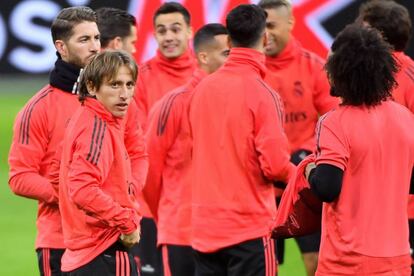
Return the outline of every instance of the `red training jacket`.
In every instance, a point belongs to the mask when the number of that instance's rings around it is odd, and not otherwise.
[[[287,181],[295,167],[289,162],[290,154],[287,138],[283,130],[283,108],[279,97],[263,80],[265,72],[264,55],[256,50],[244,48],[232,48],[226,63],[216,72],[208,76],[195,88],[192,102],[190,106],[190,120],[193,142],[192,178],[192,247],[200,252],[212,252],[248,240],[268,236],[270,223],[276,214],[275,195],[273,180]]]
[[[400,66],[400,71],[396,75],[396,80],[399,86],[395,88],[392,94],[395,101],[407,107],[410,111],[414,113],[414,61],[409,57],[402,52],[394,52],[393,56],[397,61]],[[409,219],[414,219],[414,196],[410,194],[409,198],[408,209],[408,213]]]
[[[300,43],[292,37],[285,49],[276,57],[266,57],[266,65],[268,69],[265,80],[275,91],[279,93],[284,103],[285,112],[284,123],[286,134],[290,143],[292,152],[302,149],[313,151],[315,146],[314,132],[319,116],[325,113],[335,107],[339,105],[339,99],[330,96],[330,86],[325,72],[323,68],[325,61],[315,54],[301,47]]]
[[[32,97],[18,114],[14,124],[14,134],[9,156],[10,171],[9,176],[9,185],[13,192],[18,195],[37,200],[38,204],[36,248],[64,248],[61,220],[58,207],[58,195],[56,188],[57,181],[59,172],[60,154],[60,146],[63,139],[65,129],[71,117],[80,105],[78,96],[47,85]],[[127,147],[133,169],[134,183],[134,192],[139,195],[145,182],[148,165],[148,158],[143,134],[137,119],[137,108],[135,103],[131,102],[128,111],[127,119],[123,121],[125,133],[125,143]]]
[[[158,233],[158,244],[191,245],[191,180],[190,171],[192,143],[188,121],[188,110],[194,87],[207,75],[202,69],[197,69],[189,83],[182,87],[178,88],[167,94],[154,106],[150,114],[146,136],[150,163],[147,181],[144,191],[144,196],[157,223]]]
[[[62,271],[70,271],[78,268],[88,263],[112,245],[119,237],[121,233],[129,234],[139,228],[139,223],[141,218],[136,209],[136,199],[132,192],[133,181],[129,157],[123,139],[122,119],[114,117],[100,102],[94,99],[87,98],[84,105],[80,107],[72,117],[64,136],[59,186],[59,207],[61,211],[64,239],[66,250],[62,258]]]
[[[134,98],[135,98],[139,111],[138,117],[142,127],[145,130],[147,122],[147,117],[151,109],[155,102],[161,99],[164,95],[172,90],[185,84],[189,81],[196,67],[196,62],[190,50],[188,50],[182,55],[175,59],[168,59],[163,56],[160,51],[157,51],[157,55],[142,65],[140,67]],[[140,195],[140,204],[142,208],[143,215],[146,217],[151,217],[151,213],[141,194]]]

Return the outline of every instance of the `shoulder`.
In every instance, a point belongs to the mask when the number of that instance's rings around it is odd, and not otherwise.
[[[315,53],[311,51],[304,48],[301,48],[300,51],[300,55],[303,60],[308,63],[311,67],[315,68],[323,68],[324,64],[325,64],[326,60],[322,58]]]

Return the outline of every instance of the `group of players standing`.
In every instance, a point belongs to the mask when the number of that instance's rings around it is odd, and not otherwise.
[[[156,56],[138,67],[129,54],[135,53],[136,19],[124,11],[103,7],[96,12],[84,6],[63,9],[52,24],[51,31],[58,58],[50,75],[50,83],[33,96],[17,116],[9,158],[10,170],[9,184],[14,193],[39,201],[36,248],[41,275],[228,275],[276,275],[278,261],[283,262],[283,241],[269,239],[269,226],[277,214],[276,201],[280,201],[285,186],[295,173],[295,166],[314,151],[315,163],[310,164],[306,174],[313,192],[324,202],[321,232],[297,238],[308,275],[389,275],[392,271],[410,276],[407,208],[408,194],[414,161],[414,138],[409,131],[414,124],[412,113],[389,99],[395,100],[414,112],[414,62],[403,53],[410,37],[411,20],[407,9],[392,1],[372,0],[363,5],[355,23],[347,27],[337,36],[327,62],[305,48],[290,34],[295,23],[290,0],[262,0],[256,5],[239,5],[226,16],[226,26],[208,23],[194,34],[192,50],[189,45],[192,35],[190,14],[180,3],[164,3],[153,15],[154,35],[159,47]],[[409,204],[409,215],[414,211]]]

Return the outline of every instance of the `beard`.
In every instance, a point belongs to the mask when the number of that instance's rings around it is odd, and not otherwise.
[[[83,60],[82,59],[82,58],[77,55],[73,53],[70,53],[70,58],[68,59],[68,63],[78,66],[79,68],[83,68],[89,63],[92,58],[93,57],[88,57]]]

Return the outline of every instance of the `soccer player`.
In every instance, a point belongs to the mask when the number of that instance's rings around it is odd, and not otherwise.
[[[332,53],[328,59],[326,67],[332,88],[331,95],[341,98],[342,104],[336,109],[320,118],[317,128],[317,146],[316,169],[312,170],[313,162],[307,168],[309,182],[314,193],[323,201],[321,248],[319,254],[319,261],[316,275],[410,275],[411,269],[407,210],[408,196],[413,187],[414,145],[414,137],[411,132],[414,127],[414,116],[408,109],[391,100],[392,90],[397,84],[394,77],[399,68],[392,55],[392,50],[376,29],[350,25],[337,36],[331,48]]]
[[[190,15],[186,8],[180,4],[175,2],[166,2],[158,8],[153,17],[154,31],[154,35],[158,45],[157,55],[139,67],[140,73],[138,77],[135,98],[139,111],[139,120],[144,130],[147,122],[147,117],[150,110],[154,103],[167,93],[174,89],[187,83],[190,79],[196,67],[196,62],[189,48],[189,41],[192,36],[192,29],[190,23]],[[143,199],[141,198],[140,203],[144,216],[141,227],[142,231],[141,241],[139,244],[140,253],[139,253],[142,264],[142,271],[144,275],[157,275],[161,273],[161,260],[160,253],[156,247],[156,227],[151,215],[151,213]]]
[[[101,47],[104,51],[106,49],[123,50],[127,52],[132,55],[136,52],[135,44],[137,39],[136,20],[134,16],[123,10],[115,8],[107,7],[103,7],[96,10],[97,16],[97,22],[100,34]]]
[[[189,41],[192,37],[191,18],[187,9],[179,3],[173,2],[168,2],[160,6],[153,16],[154,34],[158,47],[156,56],[143,64],[140,68],[140,73],[138,78],[137,89],[135,96],[138,106],[143,114],[141,115],[144,126],[146,122],[145,119],[154,103],[167,93],[176,88],[185,84],[191,77],[196,67],[196,62],[189,48]]]
[[[319,115],[323,114],[338,105],[338,100],[329,95],[330,87],[323,66],[324,60],[315,54],[303,48],[299,42],[291,34],[295,20],[292,10],[291,2],[287,0],[263,0],[258,3],[267,13],[266,30],[269,36],[268,42],[265,48],[267,73],[265,80],[281,97],[284,103],[285,111],[284,126],[290,145],[292,162],[297,165],[304,157],[311,153],[315,145],[314,136],[314,131]],[[311,235],[295,238],[299,246],[308,276],[314,275],[316,270],[320,239],[320,232]],[[284,240],[277,240],[279,262],[283,263],[283,251]],[[278,196],[282,196],[280,190]]]
[[[393,1],[379,1],[370,1],[361,5],[357,21],[363,24],[366,24],[380,31],[383,37],[394,49],[393,55],[400,66],[400,71],[396,74],[396,79],[398,86],[394,89],[392,94],[395,101],[405,106],[414,112],[414,61],[408,56],[404,54],[404,50],[407,48],[411,35],[412,26],[410,14],[407,8]],[[412,258],[414,263],[414,197],[410,195],[408,208],[408,212],[410,232],[410,242]]]
[[[96,56],[86,67],[81,77],[79,96],[82,106],[74,113],[64,134],[59,186],[59,206],[62,218],[62,225],[66,250],[62,258],[62,270],[72,275],[139,275],[134,259],[127,249],[139,241],[139,227],[140,217],[136,207],[137,202],[132,188],[133,179],[129,157],[124,143],[123,118],[127,113],[129,104],[133,99],[135,81],[137,76],[137,67],[131,56],[124,52],[112,51],[105,51]]]
[[[229,53],[226,28],[220,24],[207,24],[196,33],[194,39],[194,45],[198,66],[192,78],[187,84],[168,93],[154,106],[150,113],[146,138],[148,145],[148,150],[150,161],[149,173],[144,191],[144,195],[157,223],[158,233],[158,245],[162,247],[162,254],[164,275],[189,276],[195,275],[195,269],[191,241],[191,178],[190,174],[191,154],[191,140],[188,119],[188,110],[194,87],[206,76],[216,71],[224,62]]]
[[[14,134],[9,156],[10,173],[9,178],[9,186],[15,194],[38,201],[37,231],[36,247],[41,275],[61,275],[60,262],[65,246],[63,240],[61,221],[58,205],[58,195],[53,186],[51,179],[52,168],[50,165],[57,149],[62,140],[65,126],[75,110],[79,107],[79,102],[75,94],[77,87],[80,70],[96,55],[100,48],[99,33],[96,23],[96,13],[89,8],[85,7],[70,7],[62,10],[53,22],[51,29],[52,36],[57,52],[58,58],[50,75],[49,83],[31,98],[17,116],[14,126]]]
[[[136,29],[136,20],[134,16],[123,10],[107,7],[103,7],[98,9],[97,10],[97,24],[100,32],[101,50],[123,50],[132,55],[136,52],[135,43],[137,38]],[[125,142],[128,149],[132,149],[139,150],[140,148],[144,149],[146,147],[142,130],[140,126],[140,122],[139,118],[140,114],[135,101],[131,101],[128,108],[127,119],[128,123],[137,127],[140,134],[138,137],[143,139],[137,140],[130,140]],[[148,169],[148,160],[141,159],[136,162],[142,162],[134,167],[133,173],[137,181],[140,185],[136,194],[138,199],[142,201],[141,193]],[[141,270],[140,250],[139,244],[130,249],[138,266]],[[141,201],[139,205],[144,205]]]
[[[277,265],[273,240],[269,240],[269,223],[276,214],[275,192],[272,181],[287,181],[295,166],[289,162],[289,151],[287,138],[283,130],[283,108],[279,97],[263,80],[266,71],[264,51],[267,36],[265,32],[266,18],[265,11],[256,5],[240,5],[227,14],[226,23],[232,48],[225,64],[216,72],[208,76],[195,88],[193,99],[190,106],[190,123],[193,142],[192,163],[192,246],[195,250],[197,275],[277,275]]]

